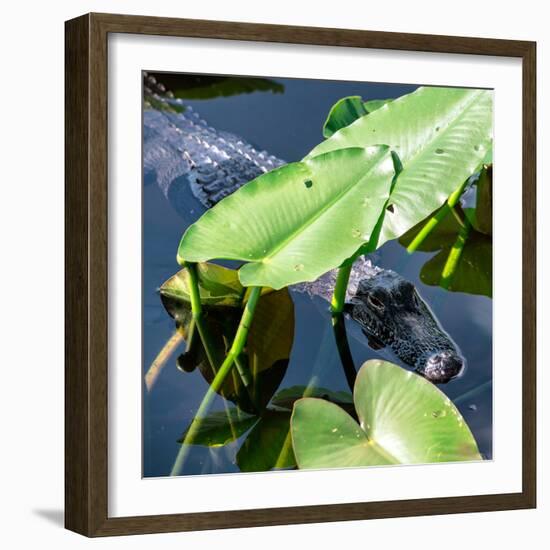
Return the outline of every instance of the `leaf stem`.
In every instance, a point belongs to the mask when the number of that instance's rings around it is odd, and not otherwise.
[[[353,261],[348,264],[344,265],[339,268],[331,303],[331,310],[333,314],[342,313],[344,308],[347,287],[353,264]]]
[[[216,374],[200,404],[195,416],[188,429],[171,471],[170,476],[180,475],[183,469],[184,463],[195,438],[200,428],[204,418],[207,416],[217,392],[220,390],[226,378],[231,371],[236,357],[241,353],[245,345],[257,303],[261,293],[261,287],[252,287],[248,300],[244,309],[238,329],[231,347],[225,359]]]
[[[440,286],[445,289],[448,289],[453,280],[456,269],[458,265],[471,229],[471,224],[467,217],[464,219],[464,225],[459,232],[457,238],[450,251],[442,271],[440,281]]]
[[[456,205],[466,186],[470,180],[466,179],[448,198],[444,205],[429,219],[412,241],[407,248],[407,252],[410,254],[416,251],[421,244],[442,220],[452,211]]]
[[[344,317],[342,313],[332,314],[332,322],[337,348],[347,382],[352,394],[357,374],[347,336]]]
[[[161,371],[167,361],[172,355],[184,338],[182,330],[178,328],[168,340],[153,361],[145,376],[145,383],[147,391],[151,391]]]

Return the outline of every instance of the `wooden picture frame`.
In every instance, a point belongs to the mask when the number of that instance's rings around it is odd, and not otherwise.
[[[65,216],[66,252],[66,323],[65,408],[66,528],[88,536],[100,536],[352,520],[532,508],[536,506],[536,180],[536,48],[535,42],[318,28],[103,14],[88,14],[66,22],[66,137],[66,197]],[[313,506],[130,517],[108,517],[108,422],[107,391],[108,369],[107,336],[108,317],[107,110],[107,38],[109,33],[121,33],[334,46],[514,57],[521,59],[523,74],[523,182],[523,339],[522,392],[523,406],[522,491],[518,493]]]

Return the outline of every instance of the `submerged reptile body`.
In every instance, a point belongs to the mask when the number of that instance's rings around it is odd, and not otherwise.
[[[212,128],[192,109],[179,100],[171,98],[154,78],[145,76],[145,106],[143,120],[143,148],[144,182],[157,184],[178,212],[190,222],[189,214],[197,215],[193,210],[189,211],[189,198],[195,198],[205,211],[249,181],[264,173],[283,165],[285,161],[256,148],[238,136]],[[346,311],[362,328],[374,349],[390,347],[401,361],[434,382],[444,383],[462,373],[464,361],[452,339],[442,328],[413,285],[394,272],[377,267],[367,258],[361,257],[354,264],[348,287]],[[330,300],[337,271],[332,270],[313,282],[294,285],[292,289]]]

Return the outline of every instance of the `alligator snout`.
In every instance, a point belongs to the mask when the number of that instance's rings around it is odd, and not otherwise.
[[[446,350],[445,351],[437,352],[429,356],[423,365],[417,368],[417,372],[432,382],[439,384],[446,383],[455,378],[461,375],[465,367],[465,361],[463,357],[454,351]]]
[[[465,367],[465,360],[454,342],[441,326],[429,307],[424,301],[412,283],[404,279],[393,271],[380,269],[377,273],[360,281],[356,293],[347,304],[345,310],[354,320],[360,324],[372,348],[377,349],[388,347],[406,364],[414,368],[416,372],[432,382],[438,384],[446,383],[460,375]]]

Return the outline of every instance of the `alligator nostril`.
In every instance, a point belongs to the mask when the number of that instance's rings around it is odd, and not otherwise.
[[[422,372],[425,377],[434,383],[446,383],[462,374],[465,367],[465,362],[463,358],[454,351],[442,351],[431,355],[427,360]]]

